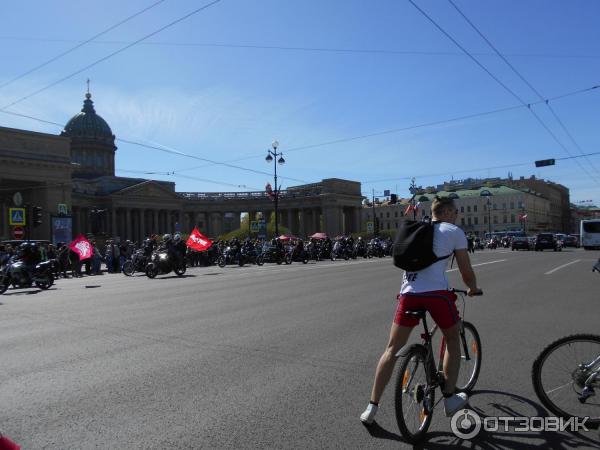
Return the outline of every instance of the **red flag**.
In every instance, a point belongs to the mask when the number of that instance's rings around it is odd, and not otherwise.
[[[80,260],[90,259],[93,255],[93,247],[89,241],[83,235],[79,235],[76,239],[69,244],[69,248],[73,251],[78,254]]]
[[[192,231],[186,243],[186,245],[194,250],[199,251],[204,251],[212,246],[212,241],[200,233],[196,226]]]
[[[0,434],[0,450],[20,450],[21,448],[20,446],[11,440],[7,437]]]
[[[404,215],[406,215],[410,213],[412,211],[417,209],[412,205],[408,205],[404,212]]]

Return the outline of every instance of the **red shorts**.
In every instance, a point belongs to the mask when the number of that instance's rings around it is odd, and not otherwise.
[[[440,328],[445,329],[451,327],[461,319],[455,304],[457,297],[455,293],[445,290],[417,293],[399,294],[397,297],[399,302],[394,319],[394,323],[401,326],[408,327],[413,327],[419,324],[419,319],[405,314],[405,311],[412,310],[424,309],[428,311],[435,322]]]

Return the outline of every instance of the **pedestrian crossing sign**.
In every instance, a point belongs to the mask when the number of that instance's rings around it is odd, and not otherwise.
[[[14,226],[22,226],[26,225],[26,219],[25,208],[9,208],[9,225]]]

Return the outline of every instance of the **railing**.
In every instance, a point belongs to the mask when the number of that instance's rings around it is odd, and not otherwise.
[[[270,196],[264,191],[254,191],[252,192],[176,192],[179,196],[185,199],[192,200],[247,200],[270,199]],[[321,187],[316,186],[316,187],[309,189],[297,189],[281,190],[279,193],[279,198],[300,198],[320,195],[323,192]]]

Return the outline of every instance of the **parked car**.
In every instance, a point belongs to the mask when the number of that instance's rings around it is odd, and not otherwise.
[[[535,251],[542,251],[546,249],[551,249],[555,251],[562,251],[562,243],[559,244],[560,240],[559,242],[552,233],[541,233],[537,235],[536,234]]]
[[[567,235],[563,241],[564,248],[565,247],[570,247],[579,248],[579,241],[577,236],[571,235]]]
[[[511,245],[511,249],[512,251],[517,250],[530,250],[530,246],[529,239],[526,237],[513,237]]]

